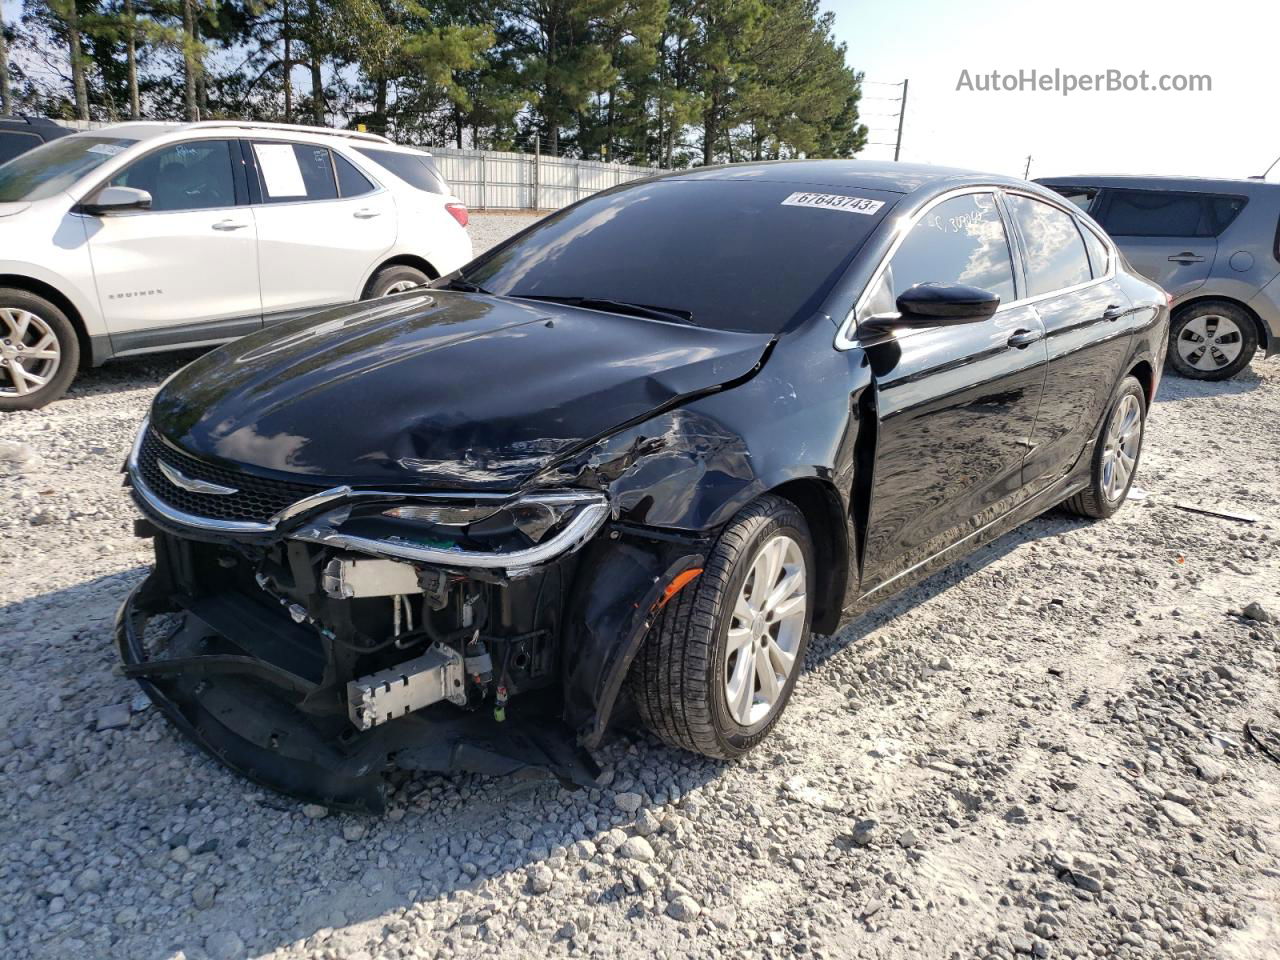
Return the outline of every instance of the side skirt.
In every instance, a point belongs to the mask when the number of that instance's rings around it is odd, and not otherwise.
[[[860,596],[844,610],[844,621],[849,619],[893,595],[909,587],[1059,504],[1087,486],[1090,458],[1082,457],[1075,470],[1021,505],[981,526],[954,543]]]

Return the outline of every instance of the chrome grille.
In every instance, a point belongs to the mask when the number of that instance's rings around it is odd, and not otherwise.
[[[152,428],[148,427],[138,451],[137,468],[142,480],[155,496],[177,510],[200,517],[217,520],[265,523],[281,510],[299,500],[319,492],[322,487],[262,478],[202,461],[183,453],[164,443]],[[224,495],[194,493],[173,484],[157,466],[160,459],[185,476],[236,489],[237,493]]]

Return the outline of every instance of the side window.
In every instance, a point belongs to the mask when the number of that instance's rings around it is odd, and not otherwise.
[[[1086,226],[1081,226],[1080,231],[1084,239],[1092,271],[1092,276],[1096,279],[1105,276],[1109,269],[1109,262],[1110,256],[1108,248],[1094,232]]]
[[[0,165],[42,144],[42,139],[32,134],[0,131]]]
[[[269,203],[328,200],[337,199],[338,193],[330,152],[326,147],[304,144],[253,142],[253,149],[264,201]]]
[[[1028,296],[1038,296],[1091,280],[1091,270],[1084,243],[1073,217],[1051,205],[1025,196],[1010,194],[1008,198],[1010,213],[1025,243]]]
[[[1102,224],[1112,236],[1193,238],[1217,236],[1233,221],[1245,204],[1245,198],[1172,191],[1110,190]]]
[[[421,154],[364,148],[356,148],[358,153],[382,167],[412,186],[425,192],[440,194],[446,194],[450,192],[446,183],[436,170],[430,157]]]
[[[884,271],[863,312],[866,315],[894,311],[897,296],[919,283],[958,283],[989,290],[999,295],[1003,303],[1015,299],[1012,258],[1004,225],[993,195],[988,192],[954,197],[935,206],[911,228]]]
[[[337,175],[339,195],[344,198],[360,196],[372,192],[376,189],[372,182],[352,164],[341,155],[335,152],[333,158]]]
[[[166,212],[231,207],[236,203],[232,164],[232,142],[225,140],[202,140],[176,144],[148,154],[127,167],[110,180],[110,185],[130,187],[147,191],[152,197],[151,211]]]

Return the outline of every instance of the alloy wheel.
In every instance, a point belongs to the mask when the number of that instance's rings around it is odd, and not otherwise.
[[[756,552],[733,609],[727,636],[727,654],[725,659],[724,690],[729,711],[737,723],[749,728],[765,720],[780,700],[788,680],[797,667],[796,662],[805,624],[807,591],[804,556],[798,543],[786,534],[779,534],[766,541]]]
[[[26,396],[44,387],[55,375],[61,363],[61,348],[52,327],[37,314],[18,308],[0,306],[0,396],[11,397]]]
[[[390,284],[384,292],[383,296],[389,296],[410,291],[418,288],[421,284],[411,280],[402,280]]]
[[[1141,405],[1137,397],[1130,393],[1124,396],[1118,404],[1108,427],[1102,458],[1102,490],[1108,501],[1115,501],[1124,493],[1135,468],[1142,440],[1142,414]]]
[[[1243,348],[1243,335],[1236,323],[1230,318],[1217,314],[1206,314],[1192,319],[1179,331],[1176,347],[1181,358],[1194,369],[1209,372],[1224,368],[1236,360]]]

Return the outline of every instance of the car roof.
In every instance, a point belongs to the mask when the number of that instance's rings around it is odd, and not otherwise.
[[[89,136],[107,136],[142,141],[178,134],[200,134],[216,131],[224,131],[231,135],[238,132],[261,136],[313,137],[388,147],[395,146],[391,141],[381,135],[360,131],[302,125],[230,120],[212,120],[192,122],[137,121],[118,123],[80,132]]]
[[[753,180],[788,183],[807,186],[828,186],[842,188],[861,188],[908,194],[926,188],[979,183],[1006,186],[1028,186],[1027,182],[1019,179],[960,168],[888,161],[840,160],[785,160],[754,162],[691,168],[666,174],[665,179],[744,181]]]
[[[37,117],[9,116],[11,117],[0,117],[0,130],[12,130],[19,129],[30,132],[33,127],[43,135],[58,136],[71,133],[70,129],[61,126],[54,121],[45,118]]]
[[[1123,175],[1074,175],[1070,176],[1037,178],[1036,182],[1048,186],[1070,186],[1199,192],[1243,193],[1247,194],[1280,189],[1280,184],[1253,179]]]

